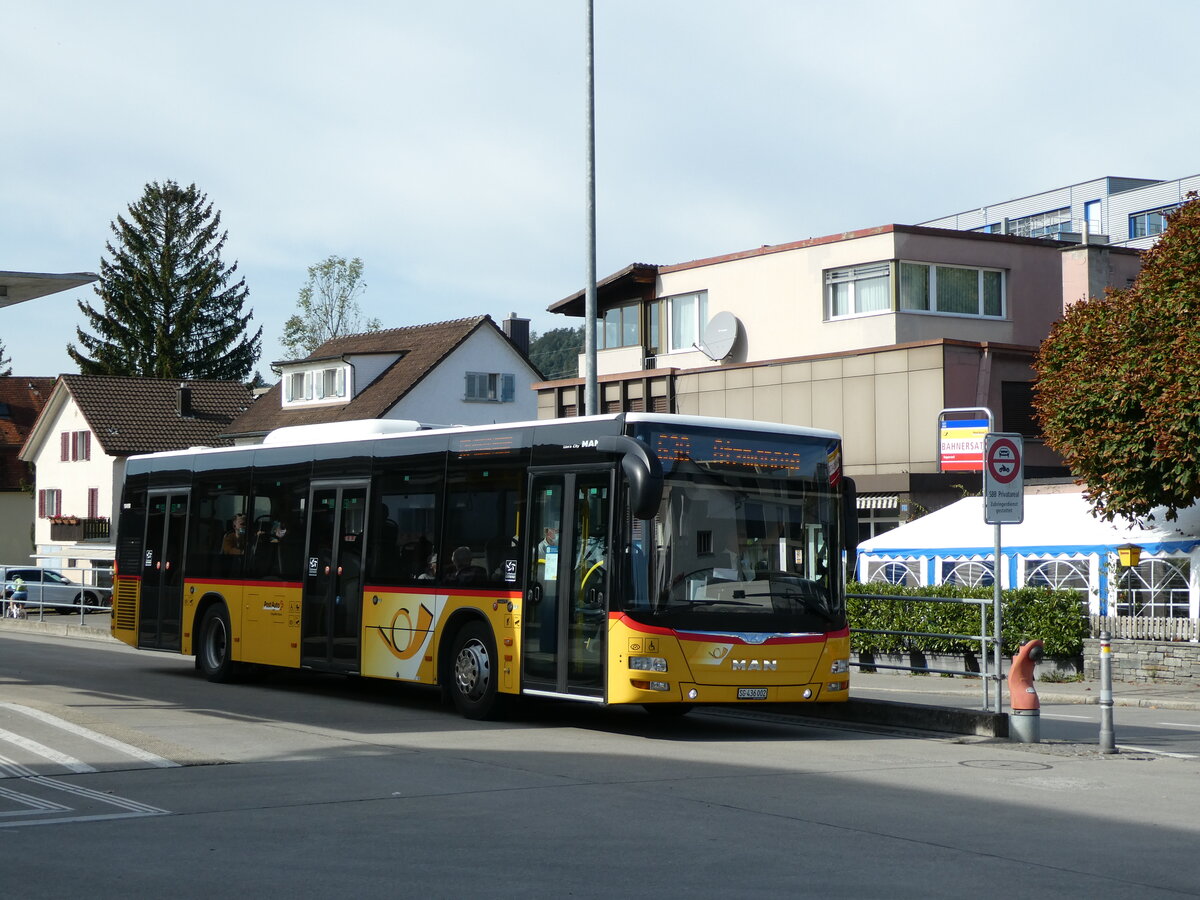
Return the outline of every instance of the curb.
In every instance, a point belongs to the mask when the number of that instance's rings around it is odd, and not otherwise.
[[[797,716],[847,722],[996,738],[1009,738],[1009,721],[1008,714],[896,701],[851,698],[844,703],[795,705],[788,711]]]
[[[33,620],[0,619],[0,630],[16,631],[53,636],[117,643],[107,628],[63,622],[64,623]]]

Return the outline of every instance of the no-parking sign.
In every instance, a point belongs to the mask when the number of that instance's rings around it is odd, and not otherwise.
[[[999,433],[991,432],[986,435],[984,451],[984,500],[985,524],[1020,524],[1023,520],[1023,439],[1019,433]]]

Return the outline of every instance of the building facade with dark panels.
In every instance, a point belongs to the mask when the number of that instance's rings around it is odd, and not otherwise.
[[[846,472],[854,477],[880,530],[905,519],[912,503],[931,509],[978,487],[978,475],[939,474],[937,414],[947,408],[986,407],[994,413],[994,429],[1025,433],[1027,476],[1066,477],[1062,461],[1042,444],[1031,414],[1033,358],[1039,344],[1070,302],[1130,283],[1141,265],[1138,251],[1068,242],[910,226],[891,225],[666,266],[632,264],[598,285],[597,364],[600,412],[643,409],[751,419],[833,429],[843,434]],[[583,381],[578,378],[538,385],[538,416],[576,415],[583,408]],[[582,292],[550,306],[552,312],[582,316]]]

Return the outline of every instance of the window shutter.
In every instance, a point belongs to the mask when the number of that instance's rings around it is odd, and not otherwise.
[[[46,518],[46,499],[47,490],[38,490],[38,518]]]
[[[87,517],[92,519],[98,518],[98,488],[93,487],[88,489],[87,502]]]
[[[347,394],[346,381],[346,370],[342,368],[338,368],[336,371],[336,395],[340,397],[345,397]]]
[[[501,376],[502,386],[502,394],[500,399],[504,402],[513,402],[515,399],[515,375],[511,374],[504,374]]]
[[[82,433],[83,439],[83,460],[90,460],[90,454],[91,434],[89,430]]]
[[[60,434],[60,461],[69,461],[70,457],[70,444],[71,438],[70,433],[65,431]]]
[[[59,515],[62,511],[62,502],[61,497],[62,493],[61,489],[54,489],[52,493],[53,497],[53,515]]]

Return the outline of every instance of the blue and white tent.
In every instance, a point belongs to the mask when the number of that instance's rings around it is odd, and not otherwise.
[[[1178,520],[1169,523],[1161,511],[1143,521],[1119,520],[1109,523],[1095,517],[1081,493],[1026,494],[1023,523],[1001,526],[1001,578],[1003,587],[1031,585],[1073,588],[1087,595],[1092,613],[1128,615],[1131,598],[1139,615],[1198,617],[1197,577],[1200,572],[1200,508],[1181,509]],[[984,522],[982,497],[969,497],[860,544],[857,574],[861,580],[916,585],[993,583],[994,526]],[[1126,574],[1118,569],[1116,548],[1131,544],[1141,547],[1141,563]]]

